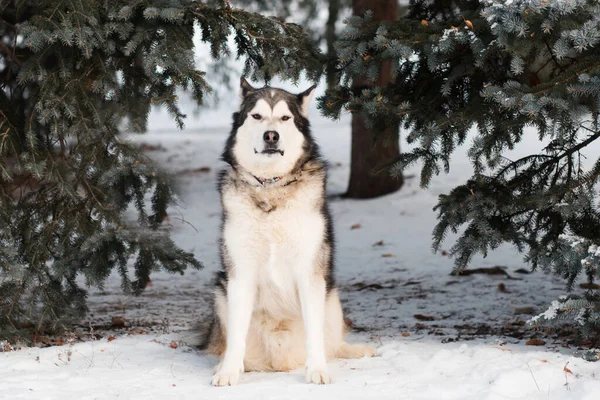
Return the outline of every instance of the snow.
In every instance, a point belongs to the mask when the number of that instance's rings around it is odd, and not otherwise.
[[[153,337],[143,335],[76,344],[72,348],[71,360],[67,362],[68,347],[34,348],[0,355],[0,399],[146,399],[150,398],[205,399],[399,399],[458,399],[462,400],[505,399],[569,399],[588,400],[597,399],[600,383],[596,373],[597,365],[576,358],[543,351],[527,351],[520,346],[499,346],[491,342],[448,344],[408,337],[385,341],[379,347],[379,356],[375,358],[330,363],[334,384],[326,386],[304,384],[303,370],[286,373],[246,373],[237,387],[214,388],[208,385],[216,358],[203,356],[185,346],[174,349],[168,344],[177,335],[164,335]],[[562,370],[567,365],[572,375]]]
[[[545,320],[549,320],[554,319],[557,315],[558,311],[561,309],[562,305],[560,301],[556,300],[554,300],[550,305],[547,310],[540,314],[535,316],[530,319],[530,322],[535,322],[541,318],[543,317]],[[566,297],[561,297],[562,300]]]
[[[122,295],[118,276],[111,276],[103,290],[90,289],[90,314],[75,331],[87,333],[93,340],[46,348],[32,348],[0,353],[0,399],[132,399],[145,398],[258,399],[366,399],[597,399],[600,392],[598,365],[571,356],[572,351],[551,342],[541,347],[525,346],[523,338],[507,336],[513,328],[531,317],[515,314],[515,308],[527,306],[539,314],[564,291],[564,282],[545,273],[519,274],[515,270],[528,267],[510,245],[472,262],[472,268],[504,267],[505,275],[450,276],[453,261],[444,255],[431,253],[431,232],[435,222],[434,206],[438,196],[465,180],[472,173],[464,147],[453,158],[451,174],[434,178],[428,191],[418,187],[418,169],[408,170],[405,186],[397,193],[371,200],[342,200],[334,196],[343,192],[349,176],[350,135],[348,118],[333,122],[320,118],[315,108],[311,110],[313,130],[331,164],[329,187],[337,241],[336,276],[347,317],[353,321],[354,332],[348,337],[350,342],[368,342],[378,348],[378,358],[334,361],[329,366],[335,383],[326,387],[304,384],[302,369],[286,373],[246,373],[237,387],[213,388],[208,384],[217,358],[197,352],[184,343],[185,331],[206,315],[209,298],[208,284],[219,265],[217,239],[221,211],[215,185],[218,170],[224,166],[218,158],[229,130],[232,99],[217,110],[191,117],[186,130],[178,133],[167,115],[156,111],[151,117],[149,134],[129,136],[131,141],[160,146],[147,154],[176,176],[182,193],[182,204],[169,212],[173,239],[183,248],[194,252],[206,269],[187,271],[184,277],[157,271],[152,277],[152,285],[139,297]],[[119,331],[102,329],[115,316],[123,317],[129,326]],[[540,146],[533,133],[530,140],[512,152],[514,156]],[[417,314],[433,319],[425,321],[413,317]],[[102,337],[90,335],[90,326]],[[454,237],[449,237],[445,245],[451,245]]]

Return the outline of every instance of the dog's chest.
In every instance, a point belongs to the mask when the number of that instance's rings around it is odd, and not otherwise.
[[[325,224],[323,216],[315,206],[317,201],[306,199],[306,195],[310,194],[308,190],[304,192],[255,194],[246,198],[246,207],[240,208],[241,215],[233,219],[249,222],[245,245],[249,252],[249,256],[256,262],[257,274],[257,286],[256,309],[267,311],[272,314],[281,314],[282,317],[290,312],[299,312],[299,305],[296,284],[299,274],[311,274],[314,267],[313,260],[318,248],[323,243]]]
[[[262,241],[265,246],[261,248],[267,253],[271,263],[275,259],[284,259],[288,261],[295,259],[303,252],[308,251],[310,246],[314,246],[314,237],[322,237],[324,224],[323,217],[315,205],[315,200],[308,198],[299,191],[288,192],[283,190],[279,192],[263,194],[257,193],[248,201],[254,205],[252,212],[253,216],[252,220],[256,221],[255,231],[258,232],[257,239]]]

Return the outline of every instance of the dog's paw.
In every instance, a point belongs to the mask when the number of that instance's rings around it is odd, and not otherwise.
[[[230,386],[234,385],[238,383],[240,374],[239,371],[223,371],[221,370],[214,375],[212,379],[211,384],[218,387],[223,386]]]
[[[222,358],[219,363],[213,368],[213,374],[215,374],[223,369],[223,365],[224,361]],[[239,372],[241,374],[243,374],[245,371],[245,367],[243,361],[240,365]]]
[[[377,355],[377,350],[371,346],[360,344],[350,344],[343,342],[335,357],[350,359],[355,359],[365,357],[373,357]]]
[[[306,375],[306,382],[316,384],[332,384],[332,379],[328,373],[326,368],[316,368],[314,369],[308,369]]]
[[[360,346],[364,357],[375,357],[377,354],[377,350],[374,348],[370,346],[366,345],[362,345]]]

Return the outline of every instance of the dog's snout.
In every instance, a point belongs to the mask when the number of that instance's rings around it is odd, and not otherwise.
[[[279,138],[279,134],[275,131],[266,131],[263,136],[264,141],[269,144],[274,144],[278,142]]]

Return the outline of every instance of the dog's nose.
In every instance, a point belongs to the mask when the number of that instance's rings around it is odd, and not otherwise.
[[[266,131],[263,136],[264,141],[269,144],[274,144],[278,142],[279,138],[279,134],[275,131]]]

